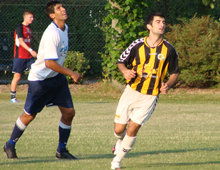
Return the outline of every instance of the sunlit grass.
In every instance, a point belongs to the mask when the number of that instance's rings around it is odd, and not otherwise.
[[[220,94],[216,93],[205,94],[203,93],[191,93],[181,92],[175,93],[171,91],[168,95],[161,95],[155,110],[152,116],[140,130],[136,143],[131,151],[122,162],[122,168],[128,170],[143,170],[147,169],[152,170],[201,170],[211,169],[215,170],[220,169],[220,122]],[[67,146],[70,152],[80,159],[73,161],[63,161],[55,159],[55,153],[58,142],[58,127],[60,116],[59,110],[55,107],[51,108],[45,108],[28,127],[18,142],[16,147],[19,160],[8,160],[4,152],[0,152],[0,169],[11,169],[15,170],[31,169],[52,170],[56,169],[97,170],[109,170],[111,161],[113,157],[111,150],[116,140],[113,133],[113,125],[114,115],[121,92],[111,86],[101,86],[83,90],[71,91],[76,111],[76,115],[73,122],[71,134]],[[6,93],[0,93],[0,148],[9,139],[16,120],[22,113],[26,95],[25,91],[17,94],[21,102],[16,104],[9,103],[10,94]],[[110,89],[110,94],[106,89]]]

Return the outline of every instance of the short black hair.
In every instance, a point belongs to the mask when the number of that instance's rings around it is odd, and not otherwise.
[[[146,26],[148,24],[152,25],[152,24],[154,17],[155,16],[162,17],[160,18],[165,18],[165,16],[160,12],[156,12],[151,14],[146,18]]]
[[[46,3],[46,5],[45,12],[48,18],[52,21],[51,17],[50,19],[50,14],[54,13],[54,8],[57,4],[61,4],[59,1],[53,0]]]

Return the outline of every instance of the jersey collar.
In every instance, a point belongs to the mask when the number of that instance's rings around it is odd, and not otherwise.
[[[57,24],[53,21],[51,22],[58,28],[59,28]]]
[[[156,48],[154,47],[150,47],[147,42],[147,37],[148,39],[147,35],[144,39],[144,43],[147,47],[152,48]],[[162,41],[156,46],[158,47],[163,43],[164,39],[162,39]]]

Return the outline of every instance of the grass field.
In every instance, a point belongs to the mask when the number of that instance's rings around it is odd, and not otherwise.
[[[128,170],[198,170],[220,170],[220,93],[187,93],[179,91],[178,93],[171,93],[167,95],[161,95],[156,108],[152,116],[140,130],[138,136],[136,143],[133,148],[123,161],[121,165],[123,169]],[[60,115],[56,107],[44,109],[28,127],[16,145],[18,160],[8,160],[3,150],[0,153],[0,170],[4,170],[8,169],[13,170],[33,170],[37,169],[46,170],[68,169],[75,170],[106,170],[110,169],[110,163],[113,157],[111,150],[116,140],[113,133],[113,123],[114,115],[121,92],[114,92],[106,93],[106,90],[96,90],[92,92],[82,88],[78,93],[72,92],[73,100],[76,111],[76,115],[74,119],[71,134],[67,146],[70,152],[80,159],[73,161],[55,160],[55,153],[58,142],[58,127]],[[18,98],[22,101],[16,105],[9,103],[10,94],[4,92],[0,94],[0,147],[2,147],[9,138],[15,122],[22,112],[26,94],[24,93],[18,93]]]

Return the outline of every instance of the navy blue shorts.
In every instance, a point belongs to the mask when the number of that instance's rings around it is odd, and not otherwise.
[[[31,69],[31,65],[35,62],[34,58],[26,59],[14,58],[13,63],[13,68],[12,72],[15,73],[21,73],[19,74],[23,73],[24,69],[25,70],[29,71]]]
[[[32,114],[40,112],[44,107],[45,106],[61,106],[67,108],[73,108],[73,104],[71,95],[69,90],[68,83],[66,78],[63,74],[59,74],[53,78],[49,78],[42,81],[29,81],[29,85],[28,92],[24,108],[24,111],[28,114]]]

